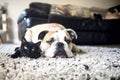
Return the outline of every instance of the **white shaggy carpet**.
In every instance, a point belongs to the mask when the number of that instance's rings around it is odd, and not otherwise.
[[[0,80],[120,80],[120,49],[119,47],[109,46],[79,46],[82,50],[86,52],[86,54],[79,55],[74,58],[62,58],[64,59],[58,58],[59,59],[53,58],[39,58],[39,59],[21,58],[13,59],[8,56],[8,54],[13,54],[14,52],[14,48],[19,45],[7,44],[5,45],[0,45]]]

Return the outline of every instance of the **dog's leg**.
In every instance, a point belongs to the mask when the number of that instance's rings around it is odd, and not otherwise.
[[[73,43],[72,46],[73,44],[72,51],[75,55],[77,54],[81,54],[86,53],[79,48],[78,47],[78,46]]]

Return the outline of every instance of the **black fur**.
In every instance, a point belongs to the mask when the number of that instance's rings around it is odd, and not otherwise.
[[[38,40],[42,40],[44,37],[48,32],[49,31],[42,31],[38,36]]]
[[[23,57],[24,55],[24,57],[35,58],[39,58],[41,55],[41,49],[39,48],[40,42],[36,43],[31,42],[27,42],[25,38],[23,38],[22,41],[22,43],[20,47],[15,48],[15,53],[12,55],[10,56],[13,58]]]

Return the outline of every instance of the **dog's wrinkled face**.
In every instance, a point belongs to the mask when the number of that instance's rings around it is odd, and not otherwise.
[[[74,33],[72,30],[59,30],[57,31],[44,31],[39,34],[38,39],[41,39],[41,45],[40,46],[41,50],[46,54],[43,54],[47,57],[65,57],[66,58],[74,56],[73,55],[72,50],[71,52],[72,46],[72,40],[75,36],[76,37],[75,31]]]

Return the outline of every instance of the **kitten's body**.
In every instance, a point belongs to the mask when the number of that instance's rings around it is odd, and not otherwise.
[[[25,38],[23,38],[22,41],[22,43],[20,47],[15,48],[15,53],[12,55],[10,56],[13,58],[22,57],[25,56],[23,57],[35,58],[39,58],[41,55],[41,49],[39,48],[40,42],[36,43],[31,42],[27,42]]]

